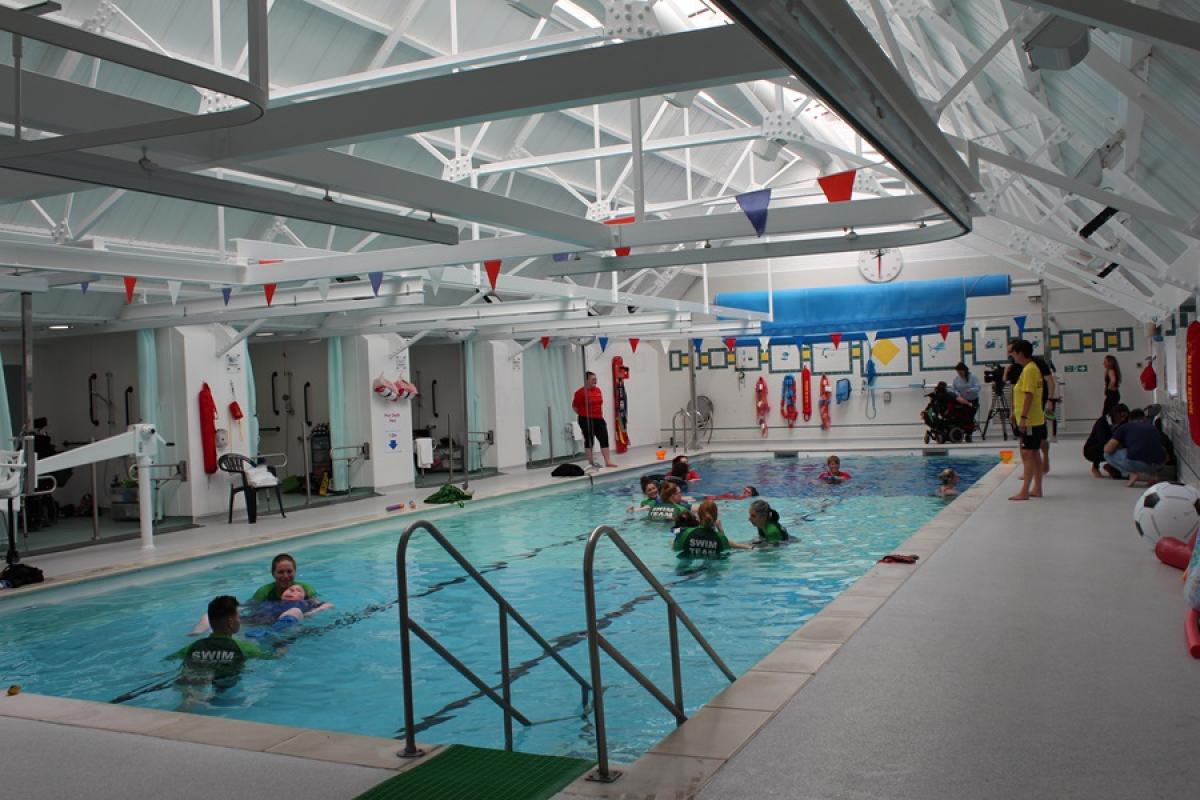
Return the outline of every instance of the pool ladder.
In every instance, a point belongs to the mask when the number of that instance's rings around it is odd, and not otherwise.
[[[425,520],[418,520],[410,525],[403,533],[398,544],[396,557],[405,721],[405,748],[399,755],[403,757],[418,757],[425,754],[416,744],[410,633],[414,634],[504,712],[505,749],[511,751],[513,747],[513,719],[525,726],[532,726],[532,722],[512,706],[508,638],[508,623],[509,617],[528,634],[581,688],[582,706],[586,709],[591,686],[515,609],[445,537],[433,524]],[[417,531],[427,532],[497,604],[499,613],[499,630],[501,690],[499,694],[409,616],[406,558],[409,542]]]
[[[588,780],[609,783],[620,777],[621,772],[609,769],[600,656],[601,649],[675,717],[677,725],[682,725],[687,719],[684,706],[677,623],[681,621],[712,661],[732,683],[737,679],[664,586],[659,582],[612,526],[603,525],[594,529],[586,544],[583,569],[586,614],[588,651],[594,697],[593,704],[597,749],[597,770],[588,775]],[[597,620],[594,575],[595,550],[601,540],[608,537],[667,605],[667,612],[674,698],[670,699],[600,632]]]

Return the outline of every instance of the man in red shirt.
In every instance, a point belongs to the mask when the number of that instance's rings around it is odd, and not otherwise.
[[[608,430],[603,415],[603,400],[601,391],[598,387],[598,379],[595,373],[588,371],[585,375],[585,385],[576,391],[571,406],[578,416],[578,423],[583,432],[586,452],[589,463],[594,465],[592,458],[593,442],[598,440],[606,468],[618,466],[610,459]]]

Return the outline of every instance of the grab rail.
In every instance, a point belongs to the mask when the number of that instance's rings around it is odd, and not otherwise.
[[[687,436],[692,427],[688,420],[694,414],[685,408],[681,408],[674,413],[672,420],[671,446],[677,451],[679,448],[677,443],[676,434],[677,428],[676,421],[682,416],[684,423],[683,431],[684,435],[683,450],[686,452],[688,448]]]
[[[425,753],[416,747],[411,654],[409,631],[413,632],[438,655],[504,711],[505,749],[512,751],[512,721],[515,717],[525,727],[533,724],[513,707],[511,701],[508,637],[508,617],[512,618],[533,640],[579,684],[582,694],[582,706],[586,710],[591,686],[508,602],[443,535],[433,524],[425,520],[418,520],[406,528],[398,542],[396,559],[403,681],[403,696],[405,720],[405,746],[400,757],[418,757]],[[426,531],[497,604],[499,612],[501,695],[473,672],[409,616],[406,559],[407,547],[413,535],[420,530]]]
[[[731,682],[737,679],[667,590],[654,576],[612,526],[603,525],[594,529],[585,548],[583,574],[584,582],[588,652],[594,696],[593,704],[597,747],[597,771],[588,776],[588,780],[609,783],[620,777],[620,771],[609,771],[599,650],[603,650],[675,717],[678,726],[687,720],[684,707],[677,624],[680,620],[709,657]],[[674,700],[670,700],[611,643],[600,633],[597,626],[594,575],[595,550],[600,540],[607,535],[667,605]]]

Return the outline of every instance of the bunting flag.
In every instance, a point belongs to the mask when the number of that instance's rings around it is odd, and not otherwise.
[[[316,281],[317,288],[322,301],[327,301],[331,282],[329,278],[318,278]]]
[[[1018,336],[1023,335],[1024,330],[1027,320],[1027,315],[1019,315],[1014,317],[1015,322],[1018,330]]]
[[[496,291],[497,281],[499,276],[502,261],[499,259],[485,260],[484,264],[490,285],[493,291]]]
[[[260,265],[266,265],[273,264],[282,263],[282,259],[260,259],[256,262]]]
[[[849,201],[852,196],[854,181],[857,170],[851,170],[820,177],[816,180],[826,197],[827,201],[831,203]]]
[[[726,346],[728,351],[732,352],[736,345],[736,337],[729,337],[724,339],[724,342]]]
[[[640,339],[632,336],[629,340],[632,352],[636,353],[637,349]]]
[[[431,289],[435,297],[437,295],[444,272],[444,267],[431,267],[428,272]]]
[[[765,232],[768,214],[768,210],[771,194],[771,189],[768,188],[740,194],[735,197],[738,204],[756,231],[757,236],[762,236]]]
[[[951,325],[942,323],[938,325],[938,331],[943,341],[947,341],[946,340],[950,331]]]
[[[842,337],[842,333],[834,333],[829,336],[832,342],[835,350],[839,348]]]
[[[131,303],[133,298],[134,291],[137,281],[137,277],[124,277],[123,279],[127,303]]]
[[[81,281],[81,288],[82,294],[86,295],[91,281]]]
[[[607,220],[603,224],[612,225],[621,225],[635,222],[636,216],[629,216],[619,217]],[[622,247],[617,247],[613,250],[617,256],[622,257],[630,255],[632,247],[624,246]]]
[[[873,346],[875,342],[878,335],[878,331],[869,331],[864,333],[867,340],[870,345]]]
[[[380,270],[376,272],[369,272],[368,276],[373,292],[374,296],[378,297],[383,278],[383,274]]]
[[[554,262],[558,263],[567,261],[569,257],[569,253],[555,253],[552,257]]]
[[[606,336],[598,336],[597,340],[602,353],[605,352],[609,342],[609,338]]]
[[[539,338],[544,350],[547,349],[550,341],[550,336],[543,336]]]
[[[771,342],[771,337],[767,336],[758,337],[761,349],[768,350]]]
[[[663,350],[664,356],[668,356],[670,351],[671,344],[670,340],[662,339],[664,340],[660,340],[660,345]]]
[[[168,279],[167,286],[170,299],[172,305],[176,305],[181,288],[182,282]]]
[[[263,289],[267,304],[269,306],[271,305],[274,297],[277,286],[276,283],[263,284]]]
[[[702,338],[693,338],[692,341],[695,350],[698,354],[700,351],[702,346],[703,340]]]
[[[232,287],[222,287],[221,291],[223,298],[224,305],[228,306],[232,292]]]

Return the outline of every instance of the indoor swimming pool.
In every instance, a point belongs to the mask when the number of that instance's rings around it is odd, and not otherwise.
[[[30,692],[164,709],[385,737],[400,735],[403,717],[394,555],[399,534],[415,516],[356,525],[305,538],[0,601],[0,679]],[[637,493],[636,472],[530,492],[425,514],[583,676],[587,671],[581,556],[588,533],[598,524],[614,525],[683,607],[736,674],[747,670],[946,505],[933,495],[941,469],[955,468],[964,491],[995,463],[994,457],[844,456],[841,465],[854,479],[832,487],[816,480],[824,464],[816,459],[713,456],[692,463],[702,476],[688,491],[696,497],[754,486],[778,511],[794,538],[789,546],[735,553],[720,562],[681,562],[670,549],[669,525],[627,515]],[[337,609],[315,616],[272,645],[278,658],[249,662],[237,686],[219,695],[185,698],[170,681],[177,664],[163,658],[191,641],[186,635],[213,595],[229,593],[244,599],[269,579],[269,561],[281,549],[296,556],[299,580],[313,585]],[[417,536],[408,551],[412,617],[485,678],[499,684],[496,607],[427,536]],[[550,754],[594,756],[593,727],[572,680],[514,626],[510,626],[513,705],[536,724],[513,728],[516,749]],[[605,635],[659,685],[671,686],[664,606],[611,544],[602,544],[596,560],[598,610]],[[503,747],[502,715],[492,702],[414,639],[415,711],[420,741]],[[632,761],[675,727],[671,716],[610,661],[604,667],[610,756],[616,761]],[[681,635],[685,702],[691,714],[728,683],[688,635]],[[749,541],[754,532],[746,519],[748,500],[721,502],[722,521],[731,540]]]

